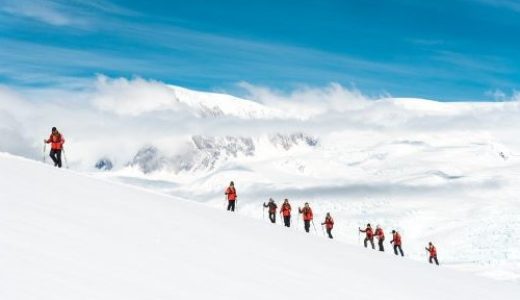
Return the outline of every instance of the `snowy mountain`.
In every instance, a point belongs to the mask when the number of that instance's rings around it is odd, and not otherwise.
[[[445,268],[464,270],[488,277],[518,282],[520,278],[520,250],[516,245],[520,230],[519,206],[520,142],[517,138],[520,127],[519,102],[485,103],[443,103],[424,99],[368,98],[357,92],[334,84],[320,89],[306,88],[287,93],[249,87],[247,100],[224,94],[193,91],[155,81],[99,78],[90,90],[70,92],[22,94],[0,92],[0,141],[0,150],[42,161],[42,138],[46,137],[51,126],[57,126],[65,136],[67,162],[71,169],[109,180],[130,184],[222,208],[223,191],[229,181],[235,180],[239,195],[240,215],[262,220],[262,203],[272,196],[277,202],[288,197],[295,207],[310,201],[318,220],[323,219],[326,212],[331,212],[337,223],[336,240],[353,245],[358,245],[357,228],[367,223],[381,224],[388,234],[394,227],[402,232],[408,259],[424,262],[424,244],[433,240],[439,249],[441,262]]]
[[[0,154],[0,245],[1,277],[0,299],[268,299],[309,299],[320,297],[331,299],[351,299],[374,298],[399,299],[517,299],[520,295],[520,287],[516,284],[497,281],[388,255],[311,234],[304,234],[294,229],[277,226],[189,201],[125,185],[117,184],[5,154]],[[441,252],[441,261],[448,254]]]

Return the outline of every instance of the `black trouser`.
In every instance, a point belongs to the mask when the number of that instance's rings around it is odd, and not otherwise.
[[[51,149],[50,151],[50,155],[49,155],[54,163],[54,166],[56,166],[60,168],[62,167],[61,154],[62,149]]]
[[[275,212],[269,212],[269,218],[271,222],[271,223],[275,223],[276,221],[276,216]]]
[[[367,241],[370,241],[372,248],[372,249],[376,249],[375,248],[374,242],[372,237],[370,240],[367,236],[364,241],[364,245],[366,249],[367,247]]]
[[[330,239],[333,239],[333,237],[331,233],[332,229],[333,228],[327,228],[326,231]]]
[[[290,227],[290,222],[291,216],[283,216],[284,224],[286,227]]]
[[[440,265],[439,264],[437,257],[438,256],[430,256],[429,261],[432,265],[433,261],[435,261],[436,265]]]
[[[395,255],[398,255],[398,248],[399,250],[399,251],[401,255],[401,256],[405,256],[404,255],[401,245],[395,245],[393,246]]]
[[[227,210],[229,211],[233,211],[234,213],[235,207],[235,200],[228,200],[228,205]]]
[[[383,242],[384,242],[384,238],[382,238],[378,240],[379,251],[384,251],[384,247]]]
[[[308,233],[310,229],[310,220],[304,220],[304,227],[306,232]]]

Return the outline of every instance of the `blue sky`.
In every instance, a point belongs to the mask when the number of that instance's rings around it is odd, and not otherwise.
[[[110,76],[141,76],[195,89],[236,91],[238,83],[243,81],[282,90],[289,90],[303,85],[320,86],[336,82],[348,87],[354,86],[370,96],[386,94],[398,97],[420,97],[441,100],[506,100],[520,85],[520,0],[459,0],[413,1],[409,0],[307,1],[199,1],[41,0],[0,0],[0,84],[21,87],[58,87],[73,88],[99,74]]]

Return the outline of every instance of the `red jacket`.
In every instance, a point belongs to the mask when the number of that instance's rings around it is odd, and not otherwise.
[[[230,187],[227,188],[225,194],[227,195],[227,199],[230,201],[235,201],[237,196],[235,188],[230,186]]]
[[[384,235],[383,229],[381,228],[377,228],[375,232],[375,235],[379,240],[384,239],[385,236]]]
[[[321,223],[325,225],[326,225],[326,229],[333,229],[334,223],[334,219],[333,221],[332,217],[327,217],[329,218],[326,218],[324,223]]]
[[[373,236],[374,234],[371,227],[368,227],[364,230],[359,230],[362,232],[366,233],[366,238],[371,239],[373,239]]]
[[[309,207],[305,207],[299,211],[303,214],[303,220],[305,221],[309,221],[313,220],[313,213],[311,208]]]
[[[48,140],[46,140],[46,143],[51,143],[51,149],[57,150],[61,150],[65,141],[62,135],[59,132],[55,134],[51,134]]]
[[[399,233],[397,232],[393,234],[393,238],[391,242],[392,243],[397,246],[401,246],[401,237]]]
[[[437,255],[436,249],[435,246],[432,245],[427,248],[426,249],[429,253],[431,258],[432,257],[436,257]]]
[[[281,213],[283,217],[287,217],[291,215],[291,207],[289,203],[285,203],[281,206],[280,213]]]

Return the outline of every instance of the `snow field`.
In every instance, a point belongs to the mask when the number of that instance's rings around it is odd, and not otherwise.
[[[517,299],[520,294],[520,287],[515,284],[496,281],[387,255],[260,222],[247,217],[218,210],[199,204],[125,185],[108,182],[65,170],[61,170],[9,155],[0,154],[0,278],[0,299],[268,299],[309,299],[320,297],[335,299],[440,299]]]

